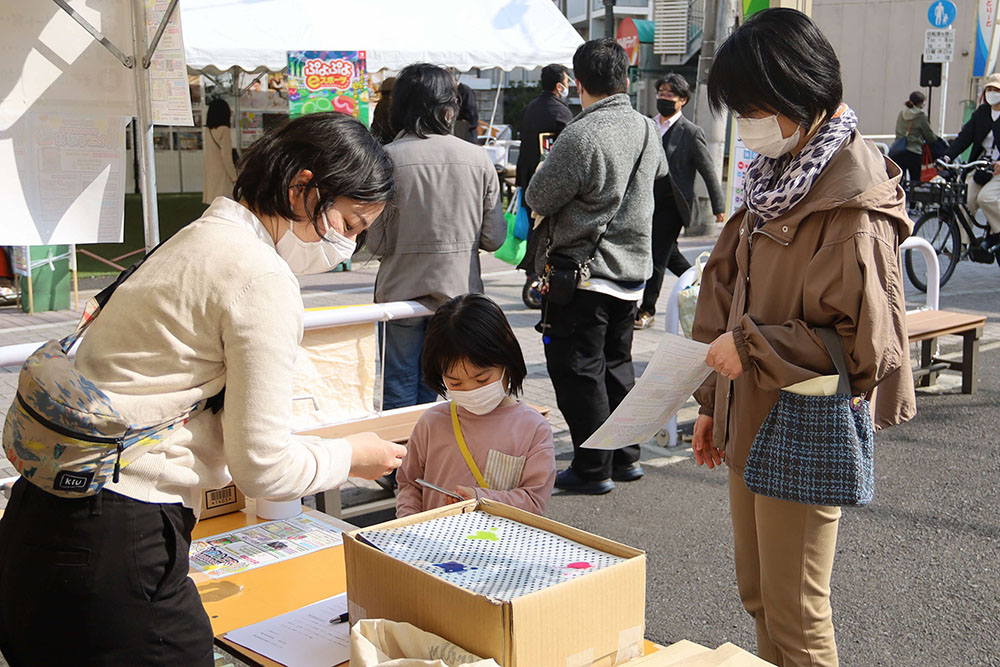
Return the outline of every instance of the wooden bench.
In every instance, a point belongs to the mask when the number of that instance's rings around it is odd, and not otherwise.
[[[962,393],[970,394],[975,391],[978,373],[978,353],[986,316],[938,310],[929,310],[906,314],[909,342],[921,342],[920,365],[914,372],[914,377],[920,379],[918,385],[923,387],[932,386],[941,370],[948,370],[962,372]],[[934,356],[936,338],[946,335],[957,335],[963,338],[962,356],[959,362]]]

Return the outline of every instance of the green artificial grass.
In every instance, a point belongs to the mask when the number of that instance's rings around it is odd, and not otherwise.
[[[165,240],[189,223],[197,219],[207,207],[202,201],[202,192],[192,193],[162,194],[157,196],[160,241]],[[110,260],[135,250],[144,249],[144,236],[141,199],[139,194],[126,194],[125,199],[124,226],[124,243],[90,244],[77,246]],[[78,253],[78,271],[80,277],[90,277],[108,275],[114,275],[119,272],[110,266]],[[140,255],[136,254],[115,262],[126,267],[137,261]]]

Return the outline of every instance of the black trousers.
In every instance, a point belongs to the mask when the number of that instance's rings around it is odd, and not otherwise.
[[[177,504],[142,503],[106,490],[93,497],[73,499],[55,497],[20,478],[17,482],[0,524],[0,649],[11,667],[27,665],[176,666],[212,666],[214,661],[212,629],[194,583],[187,577],[191,530],[196,520],[192,511]]]
[[[909,180],[919,182],[923,158],[921,153],[914,153],[907,150],[900,155],[897,160],[898,164],[903,170]]]
[[[579,446],[603,424],[633,386],[635,378],[631,349],[636,308],[635,303],[603,294],[577,289],[570,304],[561,306],[545,302],[543,308],[545,320],[549,325],[545,350],[548,371],[555,390],[558,406],[568,423],[574,448],[573,468],[583,479],[596,480],[610,478],[613,467],[623,467],[639,460],[639,444],[613,451],[583,449]]]
[[[676,198],[672,196],[658,202],[652,225],[652,244],[653,274],[646,283],[642,301],[639,307],[640,310],[651,314],[655,314],[655,305],[660,293],[666,269],[679,277],[692,266],[679,250],[677,241],[683,225],[683,218],[677,207]]]

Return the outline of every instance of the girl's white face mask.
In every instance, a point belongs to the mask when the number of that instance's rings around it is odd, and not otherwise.
[[[507,395],[506,391],[503,385],[503,374],[500,379],[496,381],[475,389],[462,391],[449,389],[449,397],[460,407],[476,415],[485,415],[497,408]]]
[[[988,89],[985,94],[985,98],[988,104],[992,106],[1000,103],[1000,92],[993,89]]]
[[[289,222],[289,230],[276,242],[276,252],[286,261],[295,275],[303,275],[321,273],[331,270],[352,256],[356,247],[356,242],[340,233],[330,225],[325,211],[322,216],[326,229],[322,240],[315,242],[306,242],[296,236],[293,230],[293,223]]]
[[[748,148],[760,154],[770,158],[777,158],[790,151],[799,143],[801,136],[801,126],[790,136],[784,139],[776,114],[762,118],[737,117],[738,132],[741,139]]]

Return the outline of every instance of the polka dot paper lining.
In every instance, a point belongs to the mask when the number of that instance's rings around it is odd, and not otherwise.
[[[626,560],[540,529],[480,511],[466,513],[447,516],[412,525],[391,529],[366,531],[360,534],[365,541],[389,555],[470,591],[500,601],[509,601]]]

